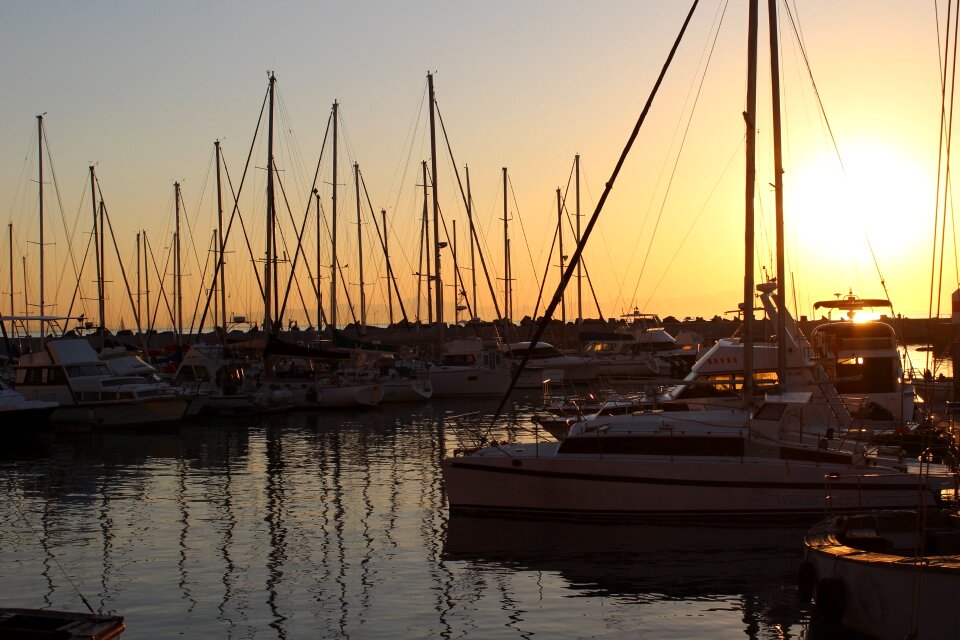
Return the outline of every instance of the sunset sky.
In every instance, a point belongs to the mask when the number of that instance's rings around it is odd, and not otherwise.
[[[288,253],[305,212],[332,104],[340,102],[338,254],[353,304],[358,304],[356,199],[352,165],[357,161],[378,221],[386,209],[391,254],[409,318],[414,320],[422,201],[421,161],[430,160],[425,74],[434,72],[437,101],[454,158],[438,138],[438,190],[445,223],[457,226],[458,261],[469,290],[467,219],[453,170],[469,167],[481,243],[499,303],[503,297],[503,167],[507,167],[515,319],[532,314],[557,222],[556,188],[566,189],[576,153],[581,155],[582,214],[591,214],[687,13],[689,1],[521,2],[5,2],[0,9],[0,64],[6,87],[0,113],[0,190],[5,208],[0,246],[0,312],[10,313],[8,222],[14,225],[14,312],[38,301],[37,115],[43,113],[51,157],[44,170],[47,313],[65,313],[77,283],[67,246],[82,263],[92,223],[88,166],[94,164],[131,287],[135,289],[135,234],[145,230],[158,266],[150,275],[152,304],[156,304],[158,271],[170,292],[173,268],[165,267],[174,227],[173,183],[181,182],[184,202],[184,307],[188,325],[199,291],[209,286],[209,245],[216,218],[212,143],[219,138],[234,186],[240,181],[268,83],[268,69],[277,76],[276,163],[291,211],[277,198]],[[810,316],[813,302],[850,290],[864,297],[883,297],[882,277],[898,313],[927,316],[933,256],[940,104],[938,24],[946,22],[943,2],[790,0],[779,5],[783,95],[784,187],[791,308]],[[601,313],[613,318],[634,308],[663,316],[713,316],[734,309],[742,297],[746,1],[702,0],[584,254]],[[766,2],[762,2],[758,134],[757,279],[773,274],[773,177]],[[246,244],[237,227],[227,246],[228,312],[259,321],[264,313]],[[260,132],[239,207],[257,259],[264,251],[266,137]],[[369,323],[386,324],[385,268],[363,195],[364,263]],[[107,246],[108,327],[135,325],[112,245]],[[946,314],[957,279],[952,214],[948,214],[941,307]],[[76,312],[95,315],[93,257],[88,257]],[[332,164],[329,140],[320,164],[321,204],[329,224]],[[316,212],[311,210],[304,232],[306,260],[313,271],[316,260]],[[301,258],[295,275],[314,323],[316,298]],[[321,239],[321,284],[326,308],[329,294],[329,235]],[[495,316],[483,275],[478,271],[480,317]],[[556,288],[560,264],[555,250],[546,279],[546,301]],[[304,305],[294,291],[286,314],[305,327]],[[597,317],[597,306],[584,282],[584,316]],[[576,284],[567,293],[566,319],[576,318]],[[444,281],[452,285],[453,258],[444,253]],[[453,289],[446,290],[445,320],[453,321]],[[574,238],[565,227],[564,254],[573,254]],[[169,314],[161,304],[157,326],[170,326]],[[352,317],[341,293],[340,324]],[[810,75],[837,143],[835,150]],[[574,212],[572,185],[566,208]]]

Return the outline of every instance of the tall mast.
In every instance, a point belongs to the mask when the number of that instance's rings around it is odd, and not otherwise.
[[[443,288],[441,273],[441,245],[439,231],[439,216],[437,160],[435,118],[435,94],[432,74],[428,74],[430,113],[430,127],[432,190],[434,248],[434,268],[437,323],[440,327],[440,335],[442,340],[444,324],[443,317]]]
[[[563,232],[562,201],[561,190],[558,186],[556,190],[558,219],[558,225],[557,229],[558,237],[559,261],[560,277],[562,281],[564,270],[564,263],[565,257],[563,253]],[[565,291],[561,293],[561,325],[565,330],[566,320]]]
[[[452,219],[452,248],[453,266],[454,310],[455,325],[459,326],[459,312],[460,308],[459,301],[459,267],[457,257],[457,238],[456,219]]]
[[[143,326],[142,321],[142,290],[141,267],[141,236],[140,232],[137,232],[136,237],[136,256],[137,264],[136,268],[137,288],[136,310],[138,326],[142,333]]]
[[[24,298],[24,311],[25,315],[29,315],[29,307],[27,281],[27,274],[26,255],[21,256],[21,260],[23,285],[24,290],[23,294]],[[24,321],[24,325],[26,335],[29,340],[29,335],[30,325],[28,321]]]
[[[97,288],[99,323],[99,329],[102,339],[104,327],[103,281],[101,267],[101,258],[100,235],[96,197],[96,187],[95,170],[93,164],[89,167],[91,186],[91,192],[95,256]]]
[[[269,81],[269,112],[268,121],[267,204],[266,227],[266,250],[264,270],[264,314],[263,329],[266,334],[273,331],[273,291],[274,250],[275,242],[274,238],[275,224],[274,193],[273,142],[274,106],[275,75],[271,71]]]
[[[387,272],[388,311],[389,315],[389,324],[394,325],[393,300],[393,293],[392,288],[393,280],[393,276],[389,253],[388,236],[386,213],[385,209],[381,209],[381,213],[383,226],[383,234],[384,250]]]
[[[322,320],[323,316],[322,307],[321,278],[321,220],[320,197],[319,190],[314,188],[313,193],[316,203],[317,210],[316,219],[316,280],[315,284],[317,317],[317,330],[319,339],[319,334],[322,329]]]
[[[218,218],[217,243],[219,251],[219,257],[218,261],[219,275],[221,328],[225,331],[227,327],[225,293],[225,261],[224,250],[222,194],[221,181],[221,153],[219,140],[215,140],[216,164],[217,206]]]
[[[38,192],[39,214],[39,315],[42,317],[45,313],[45,293],[44,278],[45,274],[44,263],[44,209],[43,168],[43,114],[37,116],[38,132]],[[40,320],[40,339],[42,344],[44,339],[45,327],[43,320]]]
[[[330,309],[329,326],[335,331],[337,323],[337,232],[337,194],[338,132],[338,102],[334,101],[333,108],[332,165],[332,250],[331,282],[330,289]]]
[[[220,316],[220,304],[218,292],[218,281],[215,277],[212,284],[213,312],[214,323]],[[219,252],[218,229],[214,229],[212,232],[211,244],[213,253],[213,261],[215,265],[219,264],[220,257]]]
[[[100,261],[99,270],[100,275],[99,280],[99,312],[101,320],[100,340],[101,344],[101,351],[105,346],[105,261],[105,227],[104,223],[105,207],[102,197],[99,201],[99,257]]]
[[[508,340],[507,331],[511,317],[510,262],[510,258],[508,228],[508,181],[507,167],[502,167],[503,195],[503,230],[504,252],[504,332],[503,330],[504,340]]]
[[[359,165],[355,161],[354,166],[354,174],[356,190],[357,235],[358,241],[358,255],[359,289],[360,321],[359,335],[365,335],[366,329],[365,289],[364,284],[363,255],[362,224],[361,215],[360,186]]]
[[[753,393],[753,327],[754,265],[754,203],[756,172],[755,155],[756,120],[756,104],[758,20],[758,0],[750,0],[749,8],[747,102],[744,116],[746,128],[745,207],[745,234],[743,322],[744,330],[742,339],[744,360],[743,400],[749,407]]]
[[[776,292],[778,361],[778,377],[781,385],[785,383],[786,369],[786,355],[787,340],[786,333],[785,300],[786,276],[784,242],[783,180],[781,133],[780,83],[778,32],[776,0],[768,0],[768,4],[773,122],[774,167],[775,175],[776,231],[777,288]]]
[[[428,181],[426,161],[422,161],[423,185],[423,211],[422,226],[425,236],[424,240],[429,251],[430,244],[430,239],[428,215]],[[433,325],[433,283],[431,263],[430,257],[428,252],[426,259],[427,285],[427,296],[428,324]]]
[[[147,314],[146,321],[146,326],[148,330],[153,328],[153,323],[150,317],[150,286],[149,281],[148,250],[147,232],[143,230],[143,238],[144,252],[143,256],[144,262],[144,289]]]
[[[183,327],[182,314],[182,277],[181,254],[181,247],[180,202],[180,186],[179,182],[175,182],[175,213],[174,276],[175,280],[174,285],[176,293],[175,300],[177,344],[181,346],[183,337],[182,336]]]
[[[13,254],[14,250],[13,241],[13,224],[11,221],[8,225],[9,261],[10,291],[10,315],[16,315],[15,306],[15,300],[14,267],[14,259]]]
[[[475,262],[474,233],[473,235],[474,226],[472,215],[472,201],[471,186],[469,172],[469,167],[465,165],[465,169],[467,188],[467,211],[469,226],[468,230],[470,249],[470,263],[472,290],[472,304],[471,308],[474,316],[478,316],[477,305],[477,292]]]
[[[580,154],[575,154],[575,183],[576,217],[576,242],[579,247],[581,237],[580,180]],[[582,275],[581,271],[582,267],[581,261],[577,261],[577,322],[581,323],[583,318],[582,307]]]

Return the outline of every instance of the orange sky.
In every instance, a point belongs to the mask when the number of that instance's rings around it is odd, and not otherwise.
[[[66,246],[82,261],[90,227],[88,164],[94,162],[130,281],[135,278],[135,233],[146,230],[168,292],[173,267],[164,267],[174,226],[173,181],[181,181],[185,207],[184,315],[193,314],[216,212],[213,190],[213,140],[221,138],[231,178],[238,183],[267,85],[267,68],[278,77],[276,161],[292,213],[280,203],[282,230],[292,253],[294,226],[301,224],[332,101],[341,102],[339,170],[339,259],[355,306],[359,279],[353,162],[359,163],[374,211],[387,210],[392,257],[408,314],[413,320],[422,200],[420,162],[429,159],[425,74],[434,70],[438,104],[455,157],[438,152],[438,192],[447,225],[456,219],[461,268],[468,266],[465,212],[452,169],[469,165],[481,242],[498,297],[503,290],[502,167],[507,166],[515,319],[532,313],[556,224],[556,189],[566,187],[575,154],[581,154],[583,215],[591,213],[689,7],[688,3],[605,2],[601,10],[579,2],[521,3],[323,3],[307,9],[288,3],[205,3],[45,5],[27,2],[0,10],[0,61],[7,81],[0,176],[14,233],[14,310],[38,301],[36,114],[44,113],[56,182],[45,167],[47,312],[65,313],[76,282]],[[881,274],[898,312],[925,317],[930,296],[940,106],[936,2],[789,2],[842,162],[833,147],[793,28],[780,3],[789,296],[808,315],[814,301],[851,289],[865,297],[882,297]],[[713,316],[735,308],[743,292],[743,120],[746,49],[746,4],[704,1],[698,10],[584,254],[601,310],[609,318],[634,308],[666,316]],[[768,55],[762,50],[758,130],[757,265],[773,275],[773,208]],[[243,237],[235,232],[228,245],[228,311],[259,321],[263,311]],[[266,144],[261,136],[254,147],[253,166],[240,206],[257,258],[263,254]],[[386,322],[385,267],[364,210],[368,322]],[[107,254],[108,326],[134,325],[112,247]],[[6,224],[0,246],[0,311],[10,311]],[[945,309],[956,278],[952,230],[947,233],[944,264]],[[322,207],[331,216],[331,160],[328,146],[321,163]],[[329,237],[324,233],[320,262],[325,301],[329,291]],[[305,250],[312,270],[316,260],[315,219],[307,220]],[[480,317],[494,315],[483,275],[478,273]],[[296,276],[315,323],[310,278],[300,269]],[[92,256],[81,278],[83,298],[94,296]],[[297,292],[292,294],[288,315],[307,324]],[[546,282],[550,299],[560,271],[555,253]],[[596,317],[597,309],[585,283],[584,316]],[[577,316],[574,288],[567,296],[567,319]],[[445,319],[453,320],[452,289],[447,289]],[[761,17],[761,48],[767,47],[766,10]],[[452,259],[445,254],[444,281],[451,283]],[[352,318],[341,293],[340,323]],[[567,228],[563,253],[573,254],[573,239]],[[158,273],[152,272],[151,297],[156,304]],[[158,326],[169,326],[169,315],[161,305]],[[86,298],[81,308],[92,316],[96,305]]]

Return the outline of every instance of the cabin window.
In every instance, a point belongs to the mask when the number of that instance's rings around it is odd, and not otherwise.
[[[899,360],[892,358],[862,358],[853,357],[838,359],[836,370],[838,381],[836,385],[837,391],[842,394],[873,393],[888,393],[896,391],[896,382],[899,372]]]
[[[60,385],[67,383],[67,378],[65,373],[61,367],[52,367],[47,370],[47,384]]]
[[[30,368],[26,369],[24,378],[22,384],[29,385],[38,385],[42,384],[42,378],[41,373],[42,369],[38,368]]]
[[[559,447],[558,453],[567,454],[604,454],[609,455],[622,454],[645,455],[694,456],[744,456],[744,439],[739,437],[691,436],[665,437],[658,435],[650,437],[636,436],[608,436],[586,435],[566,438]]]

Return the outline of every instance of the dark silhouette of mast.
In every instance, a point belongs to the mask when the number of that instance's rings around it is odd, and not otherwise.
[[[468,234],[470,242],[470,262],[472,293],[472,304],[471,308],[474,316],[478,316],[477,303],[477,290],[476,281],[475,258],[474,236],[473,232],[472,201],[471,186],[469,172],[469,167],[465,165],[465,173],[467,189],[467,212],[469,224]]]
[[[334,101],[333,108],[332,164],[332,242],[332,258],[330,294],[331,295],[329,321],[329,326],[335,331],[337,323],[337,271],[338,267],[337,254],[337,188],[338,138],[338,102]]]
[[[745,264],[743,314],[744,330],[742,339],[744,358],[743,401],[748,407],[752,399],[753,389],[753,325],[754,273],[754,203],[756,172],[755,152],[756,126],[756,99],[758,19],[758,0],[750,0],[749,8],[747,109],[744,113],[746,128],[745,235]]]
[[[428,73],[430,116],[431,169],[432,179],[433,230],[434,242],[434,273],[436,305],[436,317],[440,330],[440,340],[442,344],[444,330],[443,311],[443,295],[441,271],[441,257],[440,253],[441,247],[439,232],[439,215],[437,163],[435,119],[435,96],[433,80],[433,75]]]
[[[387,222],[385,209],[381,209],[381,213],[383,226],[383,238],[384,250],[387,272],[387,284],[388,302],[389,324],[394,325],[393,298],[393,292],[391,286],[393,283],[393,275],[389,252]]]
[[[275,76],[271,71],[269,81],[268,149],[267,179],[266,251],[264,273],[264,314],[263,329],[265,333],[273,332],[273,310],[276,285],[275,264],[274,260],[275,252],[275,220],[273,146]]]
[[[104,293],[102,267],[102,254],[100,242],[100,238],[102,230],[98,221],[98,213],[96,197],[96,184],[95,169],[92,164],[89,168],[90,174],[94,240],[98,305],[99,325],[98,329],[101,340],[101,350],[104,345]]]
[[[176,293],[175,299],[177,346],[182,345],[183,341],[182,300],[182,275],[181,252],[180,198],[180,183],[175,181],[175,215],[174,260],[174,285]]]
[[[38,130],[38,193],[39,215],[39,314],[42,318],[45,313],[45,287],[44,280],[45,276],[44,259],[44,199],[43,178],[43,114],[37,116]],[[45,333],[45,323],[41,318],[40,323],[40,337],[42,345]]]
[[[776,240],[777,280],[776,303],[778,312],[776,333],[778,345],[778,377],[782,385],[785,381],[786,371],[786,336],[785,301],[786,273],[784,251],[784,222],[783,199],[783,174],[781,132],[780,83],[778,32],[776,0],[768,0],[769,33],[770,43],[771,82],[773,120],[773,140],[775,171]]]
[[[428,181],[426,161],[422,161],[423,185],[423,214],[422,218],[423,240],[429,250],[426,259],[427,295],[428,324],[433,325],[433,282],[430,255],[429,257],[430,238],[428,214]]]
[[[215,143],[216,169],[217,201],[218,224],[217,237],[218,237],[219,257],[218,261],[219,269],[219,278],[221,317],[221,327],[225,332],[227,329],[227,320],[225,296],[225,267],[223,221],[223,207],[222,203],[220,142],[216,139]]]
[[[581,217],[580,180],[580,154],[575,154],[575,183],[576,217],[576,241],[578,246],[581,238]],[[581,323],[583,318],[582,305],[582,261],[578,261],[577,266],[577,324]]]
[[[362,228],[360,193],[360,182],[359,165],[355,161],[354,166],[354,173],[356,192],[357,237],[358,239],[358,257],[360,318],[359,335],[365,335],[366,331],[366,312],[363,261],[363,251]]]
[[[561,280],[563,279],[565,257],[563,251],[563,208],[561,190],[558,186],[556,190],[558,219],[558,247],[560,276]],[[561,292],[561,326],[565,329],[566,321],[565,290]]]
[[[512,315],[510,270],[511,272],[510,258],[508,224],[508,178],[507,167],[502,167],[503,193],[503,230],[504,252],[504,305],[503,332],[504,340],[507,340],[507,331]]]

